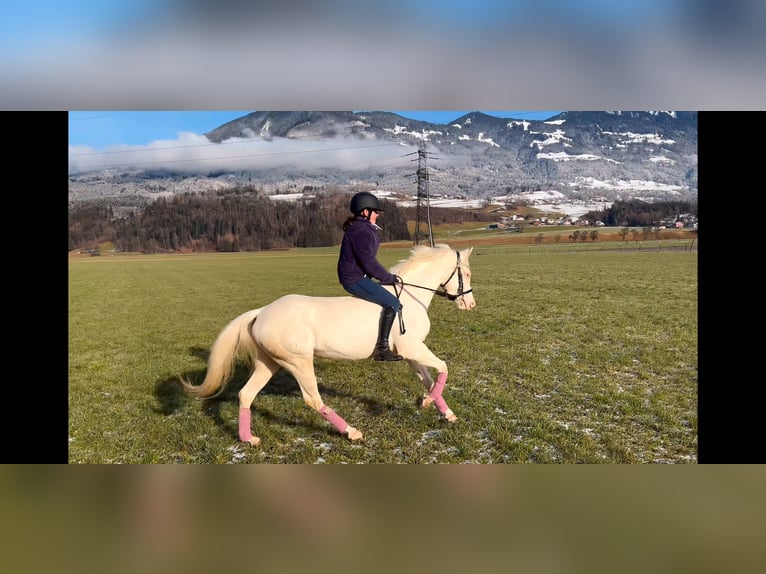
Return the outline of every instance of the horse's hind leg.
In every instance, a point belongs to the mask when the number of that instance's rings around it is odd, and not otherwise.
[[[251,407],[254,400],[257,395],[279,369],[279,365],[269,357],[260,352],[254,363],[254,369],[249,379],[239,392],[239,406],[238,427],[239,437],[241,441],[249,443],[254,446],[260,445],[260,438],[252,435],[251,426]]]
[[[299,384],[304,401],[308,406],[315,410],[324,418],[329,422],[342,434],[346,434],[349,440],[354,441],[363,439],[363,434],[359,430],[351,426],[329,406],[325,405],[319,393],[313,363],[313,357],[292,360],[290,364],[283,365],[293,374]]]

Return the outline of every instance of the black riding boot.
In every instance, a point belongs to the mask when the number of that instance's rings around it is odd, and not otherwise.
[[[378,361],[401,361],[403,357],[392,352],[389,347],[388,337],[396,315],[396,311],[390,307],[385,307],[382,311],[380,318],[378,338],[375,349],[375,354],[374,359]]]

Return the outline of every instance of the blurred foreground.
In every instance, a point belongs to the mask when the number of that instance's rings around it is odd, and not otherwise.
[[[86,109],[398,109],[741,110],[762,108],[766,80],[765,37],[766,7],[756,0],[626,0],[622,2],[580,1],[476,0],[470,3],[423,0],[419,2],[279,1],[244,2],[239,0],[138,2],[87,20],[70,13],[80,2],[17,4],[0,24],[0,100],[5,110]]]
[[[332,573],[346,571],[377,572],[432,569],[449,572],[630,573],[727,573],[763,571],[766,561],[761,541],[766,519],[763,466],[487,467],[477,466],[391,467],[129,467],[3,467],[4,568],[9,572],[71,571],[81,573],[261,572],[266,571]]]

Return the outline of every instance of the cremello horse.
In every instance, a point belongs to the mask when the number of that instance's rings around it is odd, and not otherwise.
[[[377,338],[380,310],[378,305],[351,296],[323,297],[288,294],[263,307],[245,312],[231,321],[219,334],[211,349],[205,380],[199,387],[183,380],[182,384],[190,395],[208,398],[223,388],[232,377],[237,356],[245,356],[252,368],[251,375],[239,392],[239,439],[256,446],[261,440],[251,432],[251,406],[256,396],[280,368],[288,370],[298,382],[304,401],[352,441],[363,439],[363,433],[351,426],[323,401],[318,390],[313,361],[314,357],[349,360],[371,359]],[[389,342],[395,351],[407,360],[427,390],[418,404],[424,408],[434,403],[441,415],[451,424],[457,418],[441,396],[449,373],[447,365],[428,348],[424,341],[430,330],[428,308],[435,294],[454,300],[459,309],[473,309],[476,304],[472,291],[469,258],[473,248],[456,251],[443,243],[434,247],[419,245],[413,248],[408,259],[400,261],[389,270],[402,278],[404,285],[385,287],[398,295],[402,305],[401,320],[392,327]],[[435,383],[428,369],[438,372]]]

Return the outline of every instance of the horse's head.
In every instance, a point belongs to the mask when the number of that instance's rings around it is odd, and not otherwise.
[[[460,251],[456,251],[456,265],[451,274],[441,285],[449,299],[456,301],[458,308],[466,310],[475,308],[476,304],[472,291],[471,282],[471,273],[469,259],[474,247],[470,247]]]
[[[455,250],[445,244],[438,244],[432,247],[424,245],[417,245],[412,248],[410,258],[401,261],[390,269],[391,273],[401,275],[406,286],[422,289],[426,289],[440,296],[456,302],[459,309],[471,309],[477,306],[472,292],[471,281],[471,273],[469,261],[473,248],[467,248],[461,251]],[[427,266],[432,263],[438,264],[438,274],[433,273]]]

